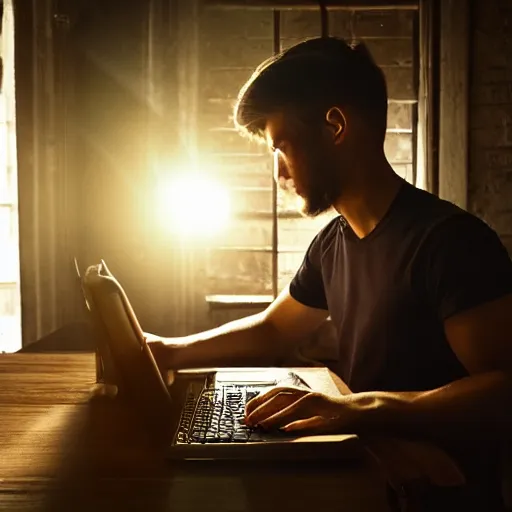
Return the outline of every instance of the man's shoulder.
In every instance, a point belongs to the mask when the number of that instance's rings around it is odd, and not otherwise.
[[[450,202],[411,185],[406,191],[406,197],[402,202],[403,208],[398,222],[400,227],[398,232],[404,242],[405,246],[414,248],[415,257],[421,261],[435,254],[439,257],[451,259],[456,257],[484,256],[494,254],[502,258],[507,251],[495,230],[482,219]]]
[[[429,231],[427,240],[432,244],[440,246],[453,247],[457,245],[465,246],[468,250],[472,247],[476,250],[485,250],[489,244],[502,245],[500,238],[496,231],[483,220],[476,216],[464,210],[461,210],[440,219],[432,225]]]
[[[408,183],[405,192],[406,198],[406,202],[409,208],[428,219],[434,221],[452,217],[452,216],[467,213],[467,212],[453,203],[443,199],[432,193],[409,184]]]
[[[341,216],[337,215],[327,222],[325,226],[322,227],[312,240],[307,251],[307,255],[314,261],[320,262],[327,249],[332,246],[332,242],[335,240],[337,235],[340,231],[340,222]]]
[[[506,251],[497,232],[482,219],[450,202],[423,191],[421,191],[426,206],[420,216],[419,223],[423,232],[422,241],[419,248],[433,250],[448,253],[475,252],[475,253],[496,251],[501,252]]]
[[[409,207],[413,214],[412,216],[417,224],[424,229],[426,234],[443,233],[450,234],[473,233],[494,233],[491,227],[481,219],[475,215],[463,209],[451,202],[440,198],[434,194],[418,188],[410,186],[408,193],[408,199]]]
[[[315,238],[315,241],[318,246],[324,248],[328,245],[330,245],[332,241],[340,231],[340,224],[343,220],[343,217],[340,215],[335,215],[324,227],[320,229]]]

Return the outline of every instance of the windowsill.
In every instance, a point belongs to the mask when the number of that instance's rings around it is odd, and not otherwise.
[[[248,309],[257,307],[260,308],[266,308],[273,300],[272,295],[208,295],[205,297],[210,309],[231,309],[235,308],[239,309],[246,308]]]

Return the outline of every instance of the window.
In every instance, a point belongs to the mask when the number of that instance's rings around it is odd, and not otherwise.
[[[0,245],[1,249],[0,258],[0,352],[12,352],[21,348],[21,312],[20,301],[18,223],[16,163],[14,73],[14,24],[12,0],[3,2],[2,32],[0,39],[0,51],[3,67],[3,81],[0,96]]]
[[[234,130],[232,116],[233,106],[239,89],[259,63],[272,54],[275,48],[284,49],[306,38],[321,35],[321,16],[318,8],[291,8],[276,10],[269,7],[223,7],[210,1],[200,12],[200,36],[199,146],[202,151],[207,151],[212,170],[231,190],[234,207],[234,217],[231,226],[211,250],[208,265],[210,295],[265,295],[271,300],[291,279],[302,261],[306,249],[313,237],[333,214],[327,214],[315,219],[302,218],[294,209],[292,202],[273,184],[273,160],[266,147],[244,139]],[[417,42],[418,9],[409,7],[383,10],[330,7],[328,13],[329,35],[364,41],[387,77],[389,101],[388,129],[385,145],[386,153],[395,170],[410,182],[415,182],[418,65]]]

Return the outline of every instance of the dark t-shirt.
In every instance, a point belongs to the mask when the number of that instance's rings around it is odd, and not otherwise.
[[[512,292],[512,261],[495,232],[482,221],[452,204],[404,182],[386,215],[368,236],[360,240],[342,217],[335,218],[314,238],[297,273],[290,285],[290,294],[298,301],[309,306],[328,310],[337,332],[339,359],[334,369],[354,392],[375,390],[390,391],[419,391],[437,388],[468,375],[449,345],[444,333],[443,322],[451,316]],[[499,467],[496,447],[486,446],[471,447],[451,444],[443,446],[459,460],[470,482],[477,482],[478,493],[490,511],[490,496],[497,496]]]
[[[443,322],[451,316],[512,292],[512,261],[495,232],[482,221],[452,204],[404,182],[386,215],[368,236],[360,240],[341,216],[335,218],[314,238],[297,273],[290,285],[290,294],[298,301],[309,306],[328,310],[337,332],[339,351],[338,374],[354,392],[373,390],[394,391],[418,391],[436,388],[468,375],[450,347],[444,333]]]

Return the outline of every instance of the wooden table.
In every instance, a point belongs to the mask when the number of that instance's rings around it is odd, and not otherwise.
[[[286,464],[274,465],[255,463],[170,463],[154,450],[143,429],[133,423],[128,415],[110,400],[93,394],[95,373],[93,354],[12,354],[0,356],[0,511],[44,511],[55,512],[133,510],[190,512],[285,511],[388,511],[385,500],[385,481],[370,457],[356,464]]]

